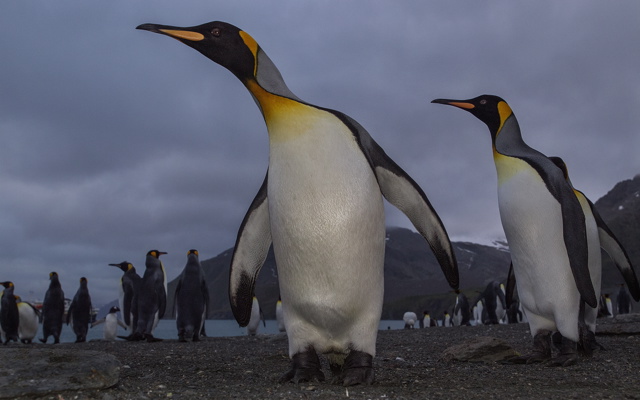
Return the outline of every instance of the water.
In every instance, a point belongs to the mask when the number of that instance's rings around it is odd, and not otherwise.
[[[205,320],[205,327],[208,338],[209,337],[242,336],[247,334],[246,328],[240,328],[235,320]],[[177,329],[175,320],[161,320],[154,332],[155,337],[163,339],[177,339]],[[263,334],[275,334],[279,333],[276,320],[266,320],[266,327],[261,324],[258,330],[258,335]],[[405,323],[401,320],[381,320],[379,326],[379,330],[394,329],[403,329]],[[75,342],[75,335],[72,330],[71,326],[64,325],[61,334],[60,342]],[[104,324],[102,324],[88,330],[87,340],[99,339],[103,339],[103,330]],[[130,333],[119,327],[118,326],[118,335],[125,336]],[[42,332],[40,327],[35,340],[42,337]],[[49,337],[48,343],[52,343],[52,337]]]

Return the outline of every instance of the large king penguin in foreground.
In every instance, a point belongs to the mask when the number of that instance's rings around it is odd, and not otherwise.
[[[501,220],[510,249],[519,296],[529,322],[534,341],[533,353],[517,360],[529,363],[545,361],[551,358],[551,332],[558,330],[564,338],[559,355],[553,360],[552,364],[565,366],[577,362],[577,343],[579,338],[578,319],[581,298],[591,307],[596,307],[597,299],[590,277],[588,258],[587,234],[584,214],[571,186],[567,182],[561,170],[546,156],[530,147],[523,141],[516,118],[508,104],[498,96],[484,95],[470,100],[451,100],[439,99],[432,102],[455,106],[471,113],[487,125],[491,134],[494,160],[498,177],[498,198]]]
[[[270,245],[274,247],[292,367],[283,377],[282,381],[323,380],[318,353],[326,354],[337,381],[347,385],[373,382],[372,364],[383,298],[383,270],[385,235],[383,196],[407,215],[417,229],[428,241],[452,287],[458,287],[457,264],[445,229],[421,188],[390,158],[358,123],[342,113],[312,105],[301,100],[288,89],[275,65],[249,34],[227,23],[213,22],[187,28],[148,24],[137,28],[169,36],[195,49],[233,73],[248,89],[263,114],[269,135],[269,166],[267,176],[242,223],[237,238],[230,273],[230,299],[233,312],[240,325],[245,326],[249,321],[255,282]]]

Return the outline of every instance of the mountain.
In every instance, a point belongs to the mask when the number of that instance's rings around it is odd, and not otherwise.
[[[446,308],[451,311],[455,298],[426,242],[419,234],[405,228],[388,228],[386,239],[385,268],[385,292],[382,319],[401,319],[404,312],[411,310],[421,316],[422,310],[429,310],[433,316],[440,317]],[[602,217],[623,244],[635,267],[640,264],[640,174],[632,179],[620,182],[608,193],[595,203]],[[460,276],[460,288],[471,301],[492,280],[505,281],[510,260],[507,243],[496,243],[492,246],[463,242],[454,242],[453,246],[458,260]],[[201,262],[207,277],[211,299],[209,318],[233,319],[228,300],[228,279],[232,248],[215,257]],[[255,291],[266,318],[275,318],[275,307],[279,291],[274,253],[270,251],[258,278]],[[603,293],[610,293],[614,301],[623,280],[619,272],[607,255],[603,252]],[[168,306],[166,318],[174,317],[173,308],[174,292],[178,280],[169,282]]]

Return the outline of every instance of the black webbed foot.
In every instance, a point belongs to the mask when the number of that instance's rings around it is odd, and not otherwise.
[[[335,383],[342,383],[343,386],[351,386],[361,384],[371,385],[374,381],[373,356],[364,352],[352,350],[346,358],[341,371],[334,380]],[[332,368],[332,371],[336,372],[336,368]]]
[[[279,380],[279,383],[293,382],[294,383],[317,381],[316,382],[324,381],[325,379],[324,375],[320,368],[320,361],[318,356],[314,349],[310,347],[306,351],[294,354],[292,358],[290,370],[283,374]]]

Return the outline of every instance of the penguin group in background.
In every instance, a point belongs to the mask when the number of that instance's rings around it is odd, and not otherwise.
[[[205,322],[209,300],[209,292],[204,272],[199,261],[198,250],[192,249],[187,252],[187,262],[179,278],[175,292],[176,322],[179,341],[184,342],[189,338],[193,341],[199,341],[201,332]]]
[[[19,342],[19,313],[16,300],[14,293],[14,284],[10,281],[6,281],[1,283],[0,284],[5,288],[0,299],[0,324],[4,337],[4,342],[5,346],[9,341]]]
[[[88,288],[88,283],[87,278],[81,277],[80,282],[80,286],[73,299],[67,312],[67,316],[66,321],[67,325],[71,324],[76,337],[76,343],[85,342],[90,324],[92,319],[92,306],[91,299]]]
[[[617,296],[617,314],[628,314],[631,309],[631,297],[629,293],[626,289],[624,284],[620,284],[620,289]]]
[[[471,315],[468,298],[461,292],[458,289],[456,292],[457,295],[453,313],[453,326],[471,326],[470,319]]]
[[[132,335],[136,330],[138,317],[137,306],[138,301],[137,297],[141,280],[141,278],[137,273],[135,268],[132,263],[125,261],[118,264],[110,264],[108,265],[120,268],[123,272],[120,282],[119,299],[119,308],[121,311],[124,322]]]
[[[247,325],[247,334],[254,337],[257,333],[261,319],[265,328],[266,328],[266,321],[264,320],[264,316],[262,311],[259,305],[258,299],[254,295],[252,302],[251,314],[249,322]]]
[[[417,321],[417,315],[413,312],[408,311],[410,312],[405,312],[403,316],[403,320],[405,324],[403,329],[414,329]]]
[[[276,319],[279,332],[286,332],[286,327],[284,321],[284,316],[282,306],[282,301],[280,297],[279,298],[276,304]]]
[[[146,268],[140,283],[137,306],[138,318],[136,329],[133,335],[126,338],[129,340],[146,340],[150,342],[162,340],[153,336],[153,332],[157,325],[159,320],[163,317],[166,309],[167,295],[167,286],[166,273],[163,264],[158,257],[168,253],[155,250],[150,250],[146,256],[145,266]]]
[[[433,327],[437,326],[437,323],[435,319],[431,318],[429,311],[423,311],[422,327],[425,328]]]
[[[19,296],[16,296],[19,318],[18,335],[21,342],[25,344],[31,344],[37,333],[39,324],[40,312],[30,303],[22,301]]]
[[[53,336],[54,342],[55,344],[59,343],[60,335],[63,323],[63,318],[65,310],[65,300],[64,293],[61,287],[58,274],[55,272],[50,272],[50,284],[48,290],[46,291],[41,311],[42,315],[42,328],[43,338],[39,338],[42,343],[46,343],[49,336]]]
[[[560,354],[551,361],[552,365],[567,366],[577,362],[577,345],[579,338],[578,320],[581,301],[592,307],[597,307],[597,298],[590,276],[588,260],[587,228],[583,211],[579,202],[561,170],[546,156],[527,145],[522,138],[517,120],[509,105],[501,98],[489,94],[466,100],[437,99],[432,102],[453,106],[468,111],[487,125],[491,134],[493,155],[498,177],[498,202],[502,223],[510,249],[520,299],[528,319],[533,340],[533,352],[512,361],[531,363],[551,360],[551,333],[557,330],[562,336]]]
[[[480,316],[480,321],[484,324],[490,325],[493,324],[499,324],[501,319],[503,318],[507,308],[505,296],[505,292],[503,291],[502,286],[498,281],[493,281],[488,284],[483,292],[478,297],[475,302],[477,304],[481,303],[482,305]]]
[[[271,244],[275,252],[292,368],[281,377],[280,382],[325,380],[318,354],[326,354],[335,380],[346,386],[373,383],[373,360],[378,329],[382,309],[385,236],[383,197],[406,214],[431,247],[451,287],[458,288],[458,270],[451,244],[441,221],[422,190],[382,149],[361,125],[343,113],[303,102],[289,90],[277,68],[258,44],[249,34],[228,23],[212,22],[186,28],[150,24],[139,25],[140,29],[169,36],[193,48],[233,73],[248,89],[263,115],[269,135],[269,161],[268,172],[239,229],[231,265],[229,291],[232,312],[242,327],[250,322],[255,282]]]
[[[113,305],[105,317],[92,323],[91,328],[99,325],[104,324],[103,337],[105,340],[112,341],[116,340],[118,326],[120,326],[126,330],[127,328],[126,324],[119,320],[117,316],[117,312],[121,311],[119,307]]]

